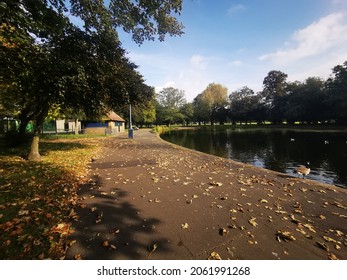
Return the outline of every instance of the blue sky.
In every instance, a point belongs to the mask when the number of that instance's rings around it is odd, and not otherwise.
[[[171,86],[185,91],[187,101],[191,101],[206,88],[209,83],[220,83],[228,88],[230,93],[244,86],[248,86],[255,91],[261,90],[264,77],[272,70],[280,70],[288,75],[288,81],[304,81],[307,77],[316,76],[326,79],[331,73],[331,68],[347,60],[347,0],[183,0],[183,11],[179,19],[185,27],[185,34],[180,37],[167,37],[164,42],[154,41],[146,41],[140,47],[132,41],[130,35],[119,32],[123,47],[128,51],[128,55],[133,62],[139,66],[139,70],[146,80],[147,84],[155,87],[158,93],[162,88]]]

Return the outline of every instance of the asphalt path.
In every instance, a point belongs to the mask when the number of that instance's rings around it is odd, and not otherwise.
[[[166,142],[148,129],[134,132],[134,139],[128,139],[125,133],[102,140],[103,151],[91,164],[88,183],[82,186],[79,191],[79,205],[76,210],[80,218],[72,224],[76,232],[70,237],[75,242],[68,250],[66,259],[90,259],[94,260],[123,259],[137,260],[148,259],[170,260],[207,259],[262,259],[266,260],[289,259],[347,259],[347,190],[313,181],[307,180],[186,149]]]

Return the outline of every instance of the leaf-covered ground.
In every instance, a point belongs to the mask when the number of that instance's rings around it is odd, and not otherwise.
[[[125,137],[111,138],[103,142],[103,150],[91,165],[88,183],[83,185],[78,192],[80,202],[75,211],[81,216],[73,225],[76,229],[70,238],[77,241],[67,250],[66,259],[133,259],[275,259],[293,259],[297,260],[318,259],[347,259],[347,190],[313,181],[267,170],[175,146],[160,139],[148,130],[139,130],[134,133],[134,140]]]
[[[41,141],[42,162],[31,162],[18,155],[27,155],[27,148],[7,149],[1,145],[0,163],[0,259],[64,259],[66,249],[75,241],[68,241],[67,238],[74,230],[71,226],[72,221],[78,218],[74,210],[77,200],[76,190],[79,184],[85,180],[88,164],[98,150],[98,139],[82,139],[62,140],[49,140]]]

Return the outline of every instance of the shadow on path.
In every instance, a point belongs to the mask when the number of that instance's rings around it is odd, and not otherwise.
[[[135,208],[130,202],[129,193],[118,188],[113,188],[111,192],[107,193],[101,191],[103,184],[99,177],[95,176],[89,183],[82,186],[78,194],[82,199],[81,207],[78,208],[77,213],[81,218],[73,224],[75,232],[70,238],[77,241],[68,251],[67,259],[79,258],[96,260],[100,259],[104,260],[111,259],[149,259],[152,251],[156,244],[160,244],[160,252],[170,252],[167,245],[167,239],[159,236],[155,229],[162,221],[155,218],[140,216],[140,210]]]

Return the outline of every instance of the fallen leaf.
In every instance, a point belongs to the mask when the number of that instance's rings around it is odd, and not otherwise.
[[[292,233],[288,231],[284,231],[278,230],[276,233],[277,240],[280,242],[281,239],[287,242],[290,241],[294,241],[297,239],[291,234]]]
[[[328,242],[332,242],[336,243],[338,242],[334,239],[327,236],[323,236],[323,239]]]
[[[228,232],[225,228],[220,228],[219,230],[219,234],[223,236],[229,233]]]
[[[252,226],[256,227],[258,224],[254,221],[257,219],[253,217],[248,221]]]
[[[332,260],[339,260],[336,255],[332,254],[334,253],[329,253],[328,256],[329,259]]]
[[[303,226],[307,228],[312,232],[316,233],[316,231],[312,225],[310,224],[302,224]]]
[[[210,182],[210,185],[213,186],[217,186],[218,187],[224,185],[220,182]]]
[[[188,229],[189,227],[188,223],[185,223],[181,225],[182,229]]]
[[[216,252],[212,252],[209,257],[208,260],[222,260],[222,259],[218,253]]]

